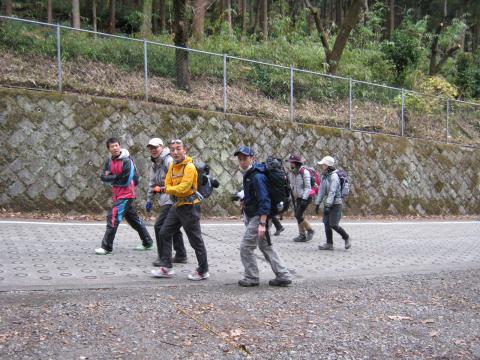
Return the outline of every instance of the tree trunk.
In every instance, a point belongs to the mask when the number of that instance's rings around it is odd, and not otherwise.
[[[247,1],[249,0],[242,0],[241,3],[241,9],[242,27],[242,36],[243,40],[245,38],[247,33],[248,22],[247,13],[248,15],[247,8]]]
[[[256,34],[259,30],[261,20],[261,2],[264,0],[256,0],[255,13],[254,31]]]
[[[109,9],[109,24],[108,31],[110,34],[114,34],[116,31],[116,0],[110,0]]]
[[[261,12],[262,32],[262,36],[263,40],[267,40],[268,38],[268,0],[261,0]]]
[[[72,0],[72,27],[78,29],[80,29],[80,7],[79,0]]]
[[[231,34],[233,33],[232,18],[232,11],[231,0],[226,0],[225,3],[225,10],[226,14],[225,14],[228,27],[228,31],[230,35]]]
[[[194,39],[198,40],[202,38],[204,34],[205,15],[206,5],[205,0],[194,0],[193,5],[193,16],[192,31],[192,35]]]
[[[165,32],[166,28],[166,0],[159,0],[159,25],[160,31],[161,33]]]
[[[158,34],[159,32],[159,0],[153,0],[152,5],[152,30],[153,34]]]
[[[341,26],[342,20],[342,10],[343,10],[342,6],[342,2],[341,0],[337,0],[335,6],[335,18],[336,26],[339,27]]]
[[[96,0],[93,0],[92,3],[92,15],[93,31],[96,32],[97,32],[97,5]]]
[[[5,15],[11,17],[13,13],[12,4],[12,0],[5,0]]]
[[[388,35],[388,39],[392,40],[393,35],[395,28],[395,0],[389,0],[389,19],[387,29]]]
[[[144,38],[149,36],[152,35],[152,0],[143,0],[143,19],[140,31],[141,31],[141,34]]]
[[[187,0],[176,0],[173,2],[174,22],[174,44],[179,47],[187,47],[188,32],[187,13],[186,4]],[[177,48],[175,52],[176,56],[176,84],[179,89],[190,91],[190,79],[188,59],[188,51]]]
[[[327,71],[331,74],[335,74],[344,49],[350,34],[353,28],[361,18],[362,10],[367,9],[367,5],[366,0],[353,0],[351,5],[348,10],[338,33],[332,51],[329,47],[327,35],[322,26],[318,8],[312,6],[309,0],[304,0],[305,4],[308,8],[314,17],[315,23],[321,39],[326,55],[326,60],[328,67]]]
[[[48,23],[52,23],[53,21],[53,8],[52,1],[54,0],[48,0],[47,3],[47,21]]]

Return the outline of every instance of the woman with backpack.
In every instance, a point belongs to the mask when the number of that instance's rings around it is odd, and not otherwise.
[[[312,201],[312,191],[311,178],[312,176],[310,171],[304,164],[304,162],[300,156],[296,155],[290,155],[289,160],[291,173],[290,174],[290,182],[292,198],[292,202],[295,204],[294,209],[295,217],[298,223],[299,235],[292,240],[295,242],[303,242],[310,241],[314,235],[314,231],[308,222],[304,217],[305,212]]]
[[[322,172],[320,188],[315,200],[317,214],[319,213],[320,203],[325,199],[323,214],[323,222],[325,227],[326,243],[319,246],[319,250],[333,250],[333,234],[332,229],[340,234],[345,243],[345,249],[349,249],[351,246],[351,238],[339,224],[342,214],[342,191],[340,178],[337,170],[334,166],[334,158],[330,156],[326,156],[317,164],[321,166]]]

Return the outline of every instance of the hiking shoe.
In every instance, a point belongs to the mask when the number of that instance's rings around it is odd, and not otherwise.
[[[348,238],[344,240],[345,242],[345,249],[349,249],[351,246],[351,237],[349,236]]]
[[[151,244],[146,246],[142,244],[143,245],[139,245],[133,250],[140,251],[147,251],[152,249],[153,247],[153,243]]]
[[[188,262],[186,257],[181,257],[175,256],[174,258],[173,256],[172,262],[175,263],[180,263],[184,264]]]
[[[292,283],[292,280],[288,279],[280,279],[277,278],[270,280],[269,283],[270,286],[287,287],[288,286]]]
[[[98,248],[96,249],[95,250],[95,254],[98,255],[107,255],[111,253],[111,251],[108,251],[103,248]]]
[[[321,250],[333,250],[333,244],[330,244],[326,243],[322,245],[319,245],[318,249]]]
[[[307,238],[305,234],[300,234],[292,240],[295,242],[306,242],[307,240]]]
[[[171,278],[175,273],[173,269],[174,268],[167,268],[162,266],[157,269],[155,269],[151,270],[151,274],[155,277],[162,278]]]
[[[277,229],[273,235],[275,236],[279,236],[285,229],[284,227],[280,227],[282,228]]]
[[[247,279],[242,279],[238,281],[238,285],[244,287],[251,287],[258,286],[259,284],[259,282]]]
[[[200,273],[196,270],[194,271],[188,275],[188,279],[194,281],[199,281],[207,279],[210,276],[208,272]]]
[[[309,230],[308,229],[306,238],[307,240],[305,241],[309,241],[312,240],[315,233],[315,231],[313,230]]]

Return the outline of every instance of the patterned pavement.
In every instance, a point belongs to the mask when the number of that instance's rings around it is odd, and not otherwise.
[[[150,284],[154,286],[186,286],[194,284],[186,279],[189,272],[195,268],[196,262],[193,251],[186,241],[189,263],[175,266],[176,276],[171,279],[155,279],[150,276],[151,262],[156,258],[156,250],[141,252],[133,250],[140,242],[136,233],[125,224],[120,227],[115,241],[113,254],[106,256],[95,255],[93,251],[99,245],[105,229],[105,223],[73,222],[69,223],[31,221],[0,221],[0,291],[48,289],[103,288]],[[480,237],[480,221],[412,222],[346,222],[342,224],[353,240],[351,250],[345,250],[339,236],[334,234],[335,251],[318,251],[317,246],[324,241],[323,225],[316,221],[312,223],[316,232],[314,239],[306,243],[295,243],[290,240],[296,235],[296,224],[288,220],[284,224],[286,230],[278,237],[272,237],[275,246],[295,276],[295,281],[364,277],[410,273],[433,272],[471,268],[480,268],[480,249],[477,244]],[[207,247],[211,275],[207,285],[234,284],[243,276],[239,253],[239,245],[243,232],[243,224],[238,222],[202,222],[202,229]],[[262,283],[274,276],[257,249],[258,260]],[[149,231],[153,237],[153,227],[148,226]]]

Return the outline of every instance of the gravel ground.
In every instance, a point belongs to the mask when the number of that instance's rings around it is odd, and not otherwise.
[[[185,286],[169,286],[167,280],[154,287],[0,293],[1,314],[0,333],[0,358],[5,359],[166,359],[177,358],[238,359],[243,358],[266,359],[380,359],[393,358],[480,359],[480,269],[434,274],[415,274],[392,277],[361,278],[297,283],[289,288],[272,288],[265,284],[257,288],[240,288],[235,285],[219,285],[206,282]]]

